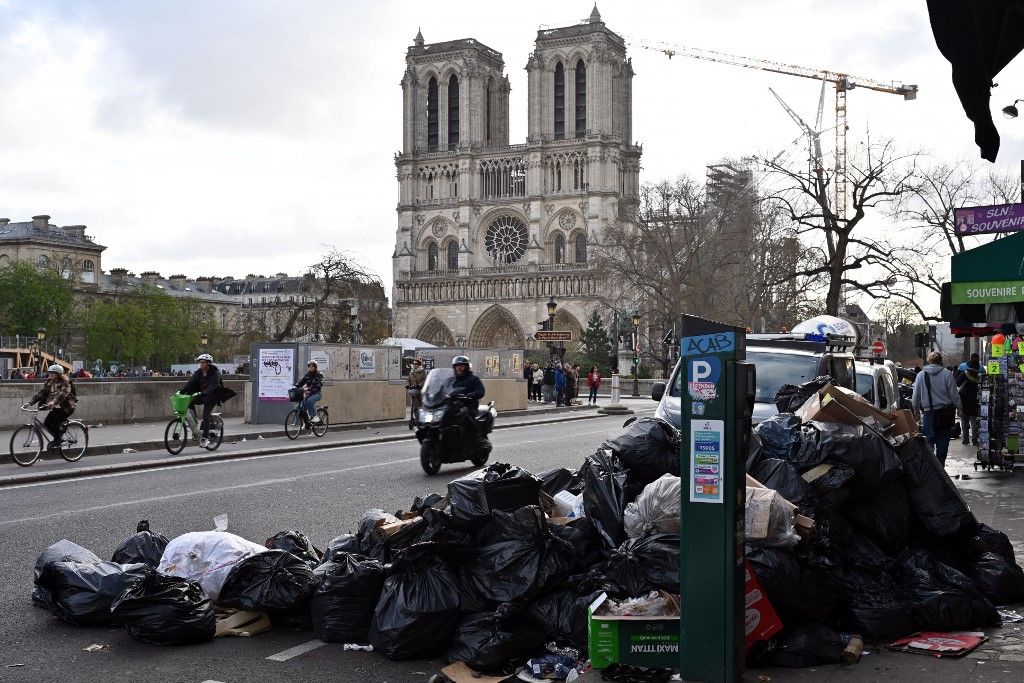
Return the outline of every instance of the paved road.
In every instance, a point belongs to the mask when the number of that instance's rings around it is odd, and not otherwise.
[[[273,631],[251,639],[220,639],[200,647],[164,648],[135,643],[121,630],[69,627],[30,605],[32,566],[40,551],[53,542],[66,537],[105,557],[133,530],[138,519],[150,519],[153,528],[170,537],[189,531],[212,528],[214,515],[228,513],[232,532],[259,542],[282,529],[299,529],[321,545],[342,533],[354,531],[362,512],[369,508],[406,509],[416,496],[443,491],[448,480],[473,469],[448,465],[433,479],[420,470],[415,444],[408,441],[336,448],[306,453],[269,455],[211,463],[171,466],[143,471],[0,488],[0,595],[8,608],[0,611],[0,630],[6,637],[0,656],[0,681],[109,681],[116,680],[179,681],[183,683],[300,680],[422,682],[441,665],[435,661],[391,663],[375,653],[343,652],[339,645],[326,645],[282,662],[266,658],[313,640],[313,633]],[[492,461],[510,461],[537,472],[560,466],[575,467],[623,423],[621,418],[609,417],[509,428],[494,432]],[[81,649],[93,643],[113,645],[108,652],[85,653]]]

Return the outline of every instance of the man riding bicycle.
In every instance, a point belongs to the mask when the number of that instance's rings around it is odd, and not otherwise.
[[[210,354],[204,353],[195,358],[199,366],[187,383],[179,392],[183,394],[202,394],[194,399],[190,408],[195,414],[197,404],[203,405],[203,411],[201,425],[201,447],[206,448],[208,444],[209,430],[208,432],[209,419],[214,407],[221,402],[221,386],[222,382],[220,370],[213,363],[213,359]]]
[[[316,413],[316,404],[322,397],[322,389],[324,378],[318,369],[318,364],[311,359],[307,366],[307,372],[298,382],[295,386],[296,389],[303,388],[303,397],[300,404],[311,424],[319,424],[321,420]]]
[[[47,452],[59,451],[63,425],[73,413],[77,402],[76,390],[66,375],[63,367],[57,364],[52,364],[48,369],[49,376],[43,386],[24,407],[28,407],[38,403],[42,409],[50,408],[50,412],[45,418],[44,425],[53,437],[53,441],[48,445]]]

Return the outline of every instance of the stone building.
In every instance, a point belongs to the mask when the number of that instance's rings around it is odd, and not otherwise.
[[[501,53],[471,38],[428,44],[419,33],[407,51],[403,90],[403,145],[395,159],[400,193],[394,262],[394,333],[448,346],[529,348],[538,323],[547,318],[546,303],[552,296],[559,305],[554,329],[572,329],[578,336],[603,287],[591,264],[590,253],[606,227],[623,219],[637,203],[641,147],[632,143],[631,85],[633,72],[623,39],[604,24],[596,7],[587,21],[579,25],[538,31],[534,49],[528,60],[528,134],[525,143],[509,144],[509,86]]]
[[[8,218],[0,218],[0,268],[10,260],[34,262],[40,268],[57,270],[66,279],[74,280],[76,288],[95,289],[101,272],[101,256],[106,247],[95,242],[92,237],[85,234],[86,225],[59,226],[51,224],[49,215],[33,216],[31,221],[11,223]]]

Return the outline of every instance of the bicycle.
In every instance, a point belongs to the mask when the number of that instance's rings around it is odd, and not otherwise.
[[[196,417],[190,410],[193,399],[201,394],[187,394],[175,393],[170,399],[171,405],[176,417],[170,420],[165,429],[164,441],[166,450],[173,455],[181,453],[190,438],[201,446],[201,427]],[[224,423],[220,413],[211,413],[208,423],[208,439],[205,448],[209,451],[216,451],[223,441]]]
[[[53,441],[37,416],[42,408],[31,408],[22,406],[21,411],[33,413],[32,422],[25,424],[13,433],[10,443],[10,451],[13,461],[24,467],[32,466],[40,457],[45,442],[48,449]],[[88,446],[88,426],[77,420],[66,420],[61,426],[62,432],[59,447],[60,454],[67,462],[76,462],[83,456]]]
[[[311,423],[305,410],[299,404],[288,413],[284,422],[286,436],[291,440],[296,440],[304,429],[309,429],[316,437],[321,437],[328,431],[329,421],[328,408],[317,406],[316,414],[321,420],[317,423]]]

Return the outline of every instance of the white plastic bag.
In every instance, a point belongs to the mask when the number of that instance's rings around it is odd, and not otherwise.
[[[746,487],[745,534],[747,543],[754,546],[791,548],[801,541],[794,529],[795,506],[784,498],[775,490],[759,487]]]
[[[649,531],[656,531],[660,533],[680,533],[681,478],[677,476],[666,474],[647,485],[635,501],[627,505],[624,514],[624,529],[629,538],[638,538]]]
[[[267,552],[266,548],[235,535],[221,531],[204,531],[187,533],[171,540],[165,549],[158,567],[159,572],[166,575],[186,578],[198,581],[211,600],[215,602],[228,575],[237,563],[260,552]]]

